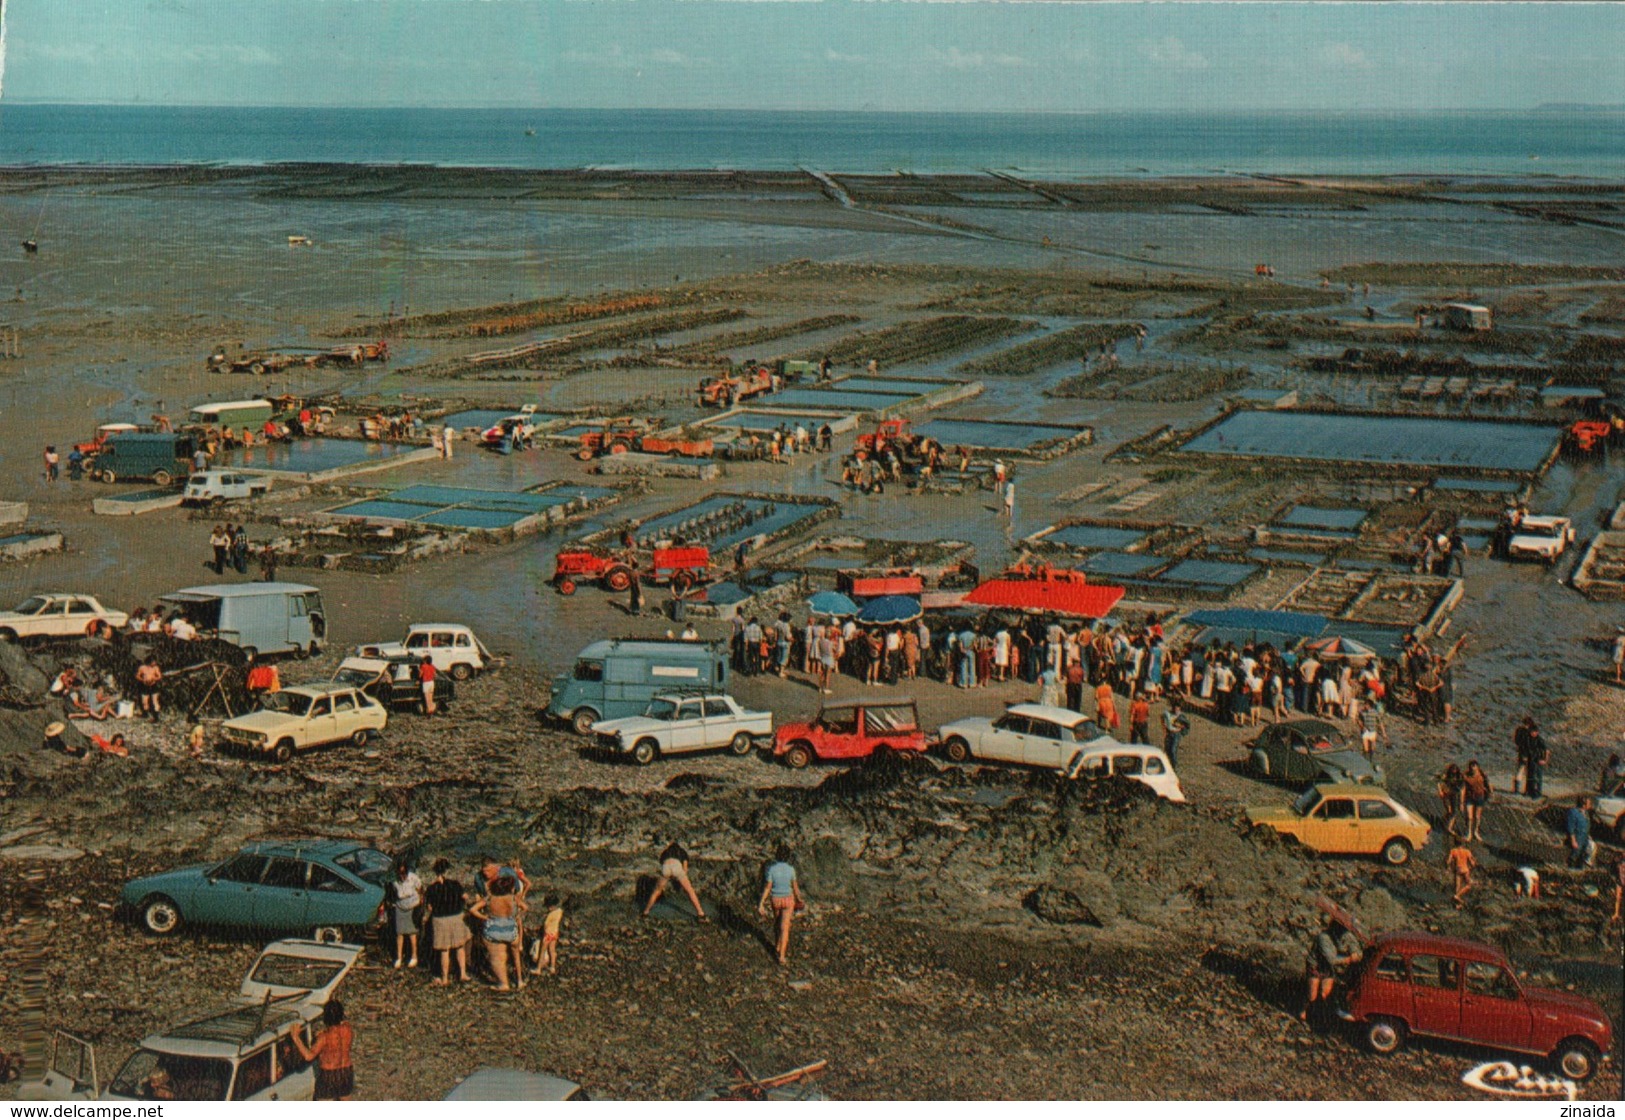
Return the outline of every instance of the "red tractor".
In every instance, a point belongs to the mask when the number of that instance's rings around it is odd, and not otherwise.
[[[624,592],[631,586],[633,554],[591,546],[582,545],[561,549],[556,558],[552,584],[559,593],[571,596],[583,583],[596,583],[609,592]],[[652,549],[645,563],[639,563],[638,568],[647,583],[668,584],[678,591],[686,591],[690,588],[710,581],[712,574],[709,549],[700,545]]]
[[[776,378],[773,370],[766,366],[748,366],[740,371],[702,380],[698,389],[698,402],[701,407],[717,407],[725,409],[756,396],[773,392]]]
[[[1565,433],[1564,442],[1565,449],[1572,455],[1591,455],[1601,453],[1607,445],[1613,431],[1613,426],[1609,420],[1586,419],[1574,422]]]
[[[642,434],[628,417],[606,423],[603,427],[584,432],[580,436],[580,447],[575,456],[582,461],[588,461],[604,455],[620,455],[634,450]]]

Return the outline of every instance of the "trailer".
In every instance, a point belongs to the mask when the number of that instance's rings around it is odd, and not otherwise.
[[[709,549],[703,546],[677,546],[654,549],[644,555],[589,546],[579,545],[561,549],[555,559],[555,571],[550,582],[560,594],[571,595],[583,584],[594,583],[611,592],[625,592],[630,587],[634,565],[644,581],[656,585],[668,585],[680,592],[711,581],[714,576]]]

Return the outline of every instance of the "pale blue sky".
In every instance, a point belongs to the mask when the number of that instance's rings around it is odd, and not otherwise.
[[[1196,4],[956,3],[742,0],[5,0],[7,46],[2,95],[8,100],[161,104],[722,108],[989,111],[1522,108],[1553,100],[1625,104],[1625,7],[1608,4]]]

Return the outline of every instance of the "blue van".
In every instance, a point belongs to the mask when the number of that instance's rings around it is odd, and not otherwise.
[[[642,714],[655,694],[677,690],[726,691],[729,668],[726,648],[719,643],[676,640],[615,639],[593,642],[579,653],[572,671],[556,678],[547,714],[570,723],[577,734],[588,734],[594,722]]]
[[[136,431],[116,433],[107,439],[87,465],[92,480],[112,483],[122,479],[150,479],[161,487],[167,487],[177,478],[183,478],[189,475],[196,446],[192,435]]]
[[[161,597],[161,601],[182,610],[201,634],[240,646],[249,662],[262,655],[292,653],[301,658],[319,653],[326,643],[328,621],[319,588],[280,581],[189,587]]]

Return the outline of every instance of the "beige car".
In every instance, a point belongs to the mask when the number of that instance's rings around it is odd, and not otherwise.
[[[298,685],[263,697],[261,710],[225,722],[222,729],[225,746],[267,755],[279,762],[286,762],[298,751],[345,740],[362,747],[373,734],[384,729],[388,719],[385,707],[356,687],[336,684]]]

